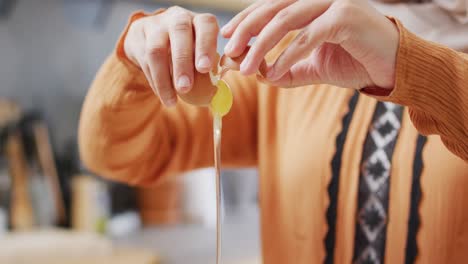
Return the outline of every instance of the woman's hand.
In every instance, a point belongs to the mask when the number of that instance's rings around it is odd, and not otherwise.
[[[233,18],[221,31],[224,37],[231,38],[225,49],[226,56],[234,57],[239,56],[244,50],[252,37],[258,36],[241,65],[241,73],[246,74],[255,73],[266,54],[288,33],[298,29],[302,29],[295,39],[282,53],[273,65],[269,66],[266,75],[266,80],[276,85],[286,87],[300,86],[317,83],[326,83],[344,87],[359,88],[374,86],[390,89],[394,87],[396,57],[399,41],[399,35],[398,30],[392,22],[376,10],[365,0],[263,0],[256,2]]]
[[[128,58],[142,69],[151,87],[167,107],[175,104],[177,100],[176,89],[178,93],[185,94],[191,90],[194,82],[194,71],[208,73],[217,62],[217,38],[219,29],[216,17],[210,14],[197,14],[179,7],[172,7],[162,13],[137,20],[131,25],[124,43],[124,49]]]

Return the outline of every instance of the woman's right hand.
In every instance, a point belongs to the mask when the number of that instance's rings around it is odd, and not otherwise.
[[[217,62],[217,39],[219,28],[216,17],[211,14],[198,14],[180,7],[174,6],[159,14],[139,19],[132,24],[124,41],[124,49],[127,56],[132,62],[140,67],[152,88],[166,106],[173,106],[177,101],[177,94],[187,94],[193,87],[196,72],[203,73],[209,72]]]

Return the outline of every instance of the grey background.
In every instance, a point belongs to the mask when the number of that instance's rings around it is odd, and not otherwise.
[[[88,88],[96,72],[108,54],[112,51],[119,36],[125,25],[130,14],[134,11],[140,9],[151,11],[168,5],[155,4],[156,1],[112,1],[111,5],[103,9],[100,3],[107,1],[93,0],[16,0],[8,17],[0,17],[0,97],[8,97],[20,103],[24,109],[40,109],[46,117],[52,127],[55,148],[59,153],[65,151],[65,142],[75,139],[81,104]],[[229,13],[216,12],[222,26],[231,16]],[[220,43],[219,47],[223,47],[224,40],[220,38]],[[205,9],[197,11],[211,12]]]

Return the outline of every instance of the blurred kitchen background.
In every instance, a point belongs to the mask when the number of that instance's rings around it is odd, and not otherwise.
[[[113,51],[115,43],[133,11],[143,9],[149,12],[176,4],[201,12],[209,12],[217,15],[221,26],[246,5],[250,1],[204,0],[159,1],[155,0],[0,0],[0,263],[194,263],[215,263],[216,235],[215,188],[214,171],[209,168],[189,173],[151,189],[139,189],[104,180],[88,171],[79,160],[76,138],[81,105],[92,79],[107,55]],[[257,178],[255,169],[247,169],[223,172],[223,187],[226,205],[223,250],[225,263],[260,263],[259,225],[257,198]],[[220,38],[219,53],[226,42]]]

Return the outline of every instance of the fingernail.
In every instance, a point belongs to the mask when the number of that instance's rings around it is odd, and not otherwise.
[[[177,81],[177,89],[181,92],[183,93],[188,91],[190,87],[190,80],[188,76],[187,75],[183,75],[179,77]]]
[[[200,58],[197,63],[197,67],[203,69],[210,69],[211,67],[211,62],[207,55],[200,57]]]

